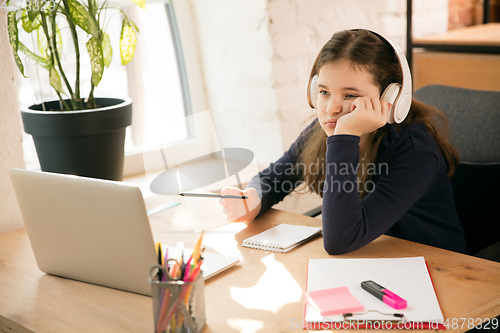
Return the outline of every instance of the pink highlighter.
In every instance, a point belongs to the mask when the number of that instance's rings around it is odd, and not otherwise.
[[[403,309],[407,307],[407,302],[399,296],[371,280],[361,282],[361,287],[365,290],[385,303],[395,309]]]

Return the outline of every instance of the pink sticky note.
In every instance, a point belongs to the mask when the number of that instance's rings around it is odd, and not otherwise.
[[[339,314],[358,312],[364,310],[364,306],[355,298],[351,294],[346,286],[341,287],[312,291],[304,294],[306,302],[324,317]]]

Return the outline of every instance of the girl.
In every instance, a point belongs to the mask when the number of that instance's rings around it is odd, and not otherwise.
[[[308,90],[317,74],[317,95],[308,94],[309,105],[316,108],[317,118],[305,129],[282,157],[252,179],[244,191],[231,187],[222,189],[222,195],[232,194],[249,196],[244,205],[240,200],[222,199],[221,204],[228,221],[251,221],[277,203],[300,184],[323,197],[322,214],[324,249],[331,254],[341,254],[356,250],[383,234],[459,252],[466,253],[464,234],[456,213],[449,179],[459,161],[458,151],[447,141],[447,123],[443,115],[435,108],[413,99],[408,115],[402,123],[387,124],[391,104],[379,98],[390,82],[402,83],[402,69],[392,47],[386,40],[367,30],[349,30],[335,33],[321,50],[312,67]]]

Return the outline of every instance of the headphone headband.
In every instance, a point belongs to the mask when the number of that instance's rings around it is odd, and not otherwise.
[[[412,96],[412,81],[410,69],[405,55],[399,46],[390,39],[386,37],[379,33],[369,30],[367,30],[380,38],[388,43],[392,47],[397,58],[400,64],[402,72],[402,84],[393,106],[394,114],[394,122],[401,123],[406,117],[409,111],[411,106]]]

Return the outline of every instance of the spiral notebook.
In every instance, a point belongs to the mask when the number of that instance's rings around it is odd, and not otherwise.
[[[322,230],[320,227],[299,226],[287,224],[281,224],[249,238],[243,241],[243,246],[262,250],[278,252],[284,253],[313,238],[321,234]]]

